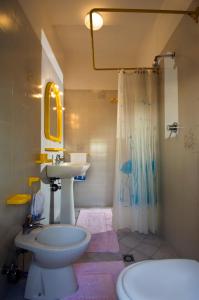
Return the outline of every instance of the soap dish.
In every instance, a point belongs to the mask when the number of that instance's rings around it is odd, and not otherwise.
[[[10,197],[6,200],[6,204],[9,205],[18,205],[25,204],[29,202],[30,202],[31,198],[31,195],[29,194],[17,194],[15,195]]]

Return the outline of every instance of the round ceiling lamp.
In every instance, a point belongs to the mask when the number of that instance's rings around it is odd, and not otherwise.
[[[103,25],[103,19],[101,15],[99,13],[93,12],[92,14],[93,30],[99,30]],[[90,14],[88,13],[85,17],[85,24],[88,29],[90,29]]]

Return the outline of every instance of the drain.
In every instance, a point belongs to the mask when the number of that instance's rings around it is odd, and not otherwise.
[[[123,254],[123,261],[126,262],[131,263],[129,262],[134,262],[135,261],[133,255],[129,254],[125,254],[124,256]]]

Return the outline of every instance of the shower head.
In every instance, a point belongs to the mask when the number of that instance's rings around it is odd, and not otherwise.
[[[162,58],[169,57],[173,59],[175,56],[175,52],[168,52],[165,54],[163,54],[155,56],[155,58],[153,62],[153,65],[151,65],[155,68],[158,68],[161,60]]]

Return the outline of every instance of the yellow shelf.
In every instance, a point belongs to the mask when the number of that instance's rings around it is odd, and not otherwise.
[[[39,159],[35,161],[35,163],[39,164],[50,163],[48,162],[53,162],[53,160],[52,159],[48,159],[48,154],[46,153],[40,153],[39,155]]]
[[[45,151],[57,152],[62,151],[66,151],[66,149],[62,148],[45,148]]]
[[[29,177],[28,180],[28,186],[31,187],[33,183],[41,181],[40,180],[40,178],[38,177]]]
[[[48,162],[53,162],[53,160],[52,159],[48,159],[46,160],[36,160],[35,163],[39,164],[50,163]]]
[[[17,194],[13,196],[12,196],[6,200],[6,204],[9,205],[18,205],[25,204],[29,202],[30,202],[31,198],[31,195],[29,194]]]

